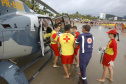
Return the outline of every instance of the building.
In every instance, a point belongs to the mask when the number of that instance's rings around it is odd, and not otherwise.
[[[104,13],[100,13],[99,19],[106,19],[106,14]]]
[[[114,17],[114,20],[118,20],[118,17]]]

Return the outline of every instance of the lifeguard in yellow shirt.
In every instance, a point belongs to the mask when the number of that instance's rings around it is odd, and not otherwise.
[[[54,28],[55,26],[55,30],[52,31],[51,36],[51,47],[53,50],[55,55],[54,56],[54,63],[53,68],[55,68],[59,67],[57,64],[58,59],[60,55],[57,43],[58,36],[57,33],[60,29],[60,28],[57,23],[56,25],[55,23]]]
[[[71,67],[72,62],[73,64],[74,55],[73,57],[75,45],[75,37],[71,34],[70,33],[70,26],[68,25],[66,25],[64,29],[65,31],[65,33],[59,36],[58,41],[58,47],[61,48],[61,59],[65,73],[66,73],[66,77],[65,75],[64,78],[70,78],[68,77],[72,74],[70,73]],[[68,65],[69,66],[66,65],[67,63]]]

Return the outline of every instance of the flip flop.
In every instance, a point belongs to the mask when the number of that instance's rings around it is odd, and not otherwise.
[[[59,68],[61,66],[53,66],[53,68]]]

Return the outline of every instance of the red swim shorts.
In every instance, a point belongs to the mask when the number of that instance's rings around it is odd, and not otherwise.
[[[62,64],[72,64],[73,62],[74,56],[72,55],[67,55],[69,56],[64,55],[66,56],[62,55],[61,54],[61,58]]]
[[[78,47],[74,49],[74,56],[77,56],[79,48]]]
[[[51,48],[53,49],[55,56],[60,56],[59,49],[57,45],[58,44],[51,44]]]
[[[102,64],[108,67],[111,65],[109,64],[108,63],[112,60],[112,56],[107,54],[106,52],[104,55]]]

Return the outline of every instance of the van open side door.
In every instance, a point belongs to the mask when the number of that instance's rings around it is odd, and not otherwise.
[[[70,19],[68,15],[61,15],[63,16],[58,16],[58,17],[51,19],[53,20],[53,24],[56,24],[61,23],[61,27],[60,32],[63,33],[64,33],[64,29],[65,25],[71,25],[71,23]]]

